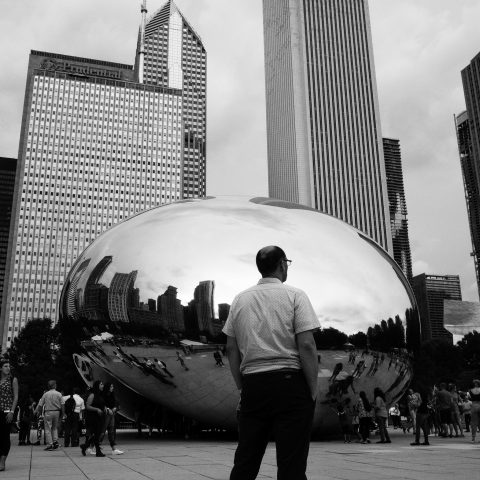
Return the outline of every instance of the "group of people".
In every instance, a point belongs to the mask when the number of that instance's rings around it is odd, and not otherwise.
[[[479,430],[480,410],[480,380],[474,379],[471,388],[463,392],[458,392],[455,383],[441,383],[432,389],[420,389],[416,392],[410,389],[407,396],[408,415],[416,437],[412,445],[419,445],[420,432],[423,432],[425,440],[428,445],[428,435],[432,432],[440,437],[448,438],[465,436],[464,432],[470,432],[472,444],[476,442],[476,437]],[[404,431],[409,429],[411,425],[403,425]]]
[[[105,456],[100,447],[106,432],[114,456],[124,453],[116,447],[116,413],[120,409],[115,396],[113,384],[104,384],[100,381],[94,382],[93,387],[87,392],[86,401],[80,394],[79,389],[75,388],[65,396],[58,391],[56,381],[51,379],[48,383],[48,388],[37,403],[30,394],[20,405],[18,379],[12,374],[8,360],[3,358],[0,362],[1,375],[0,382],[0,471],[5,470],[5,462],[11,446],[10,435],[16,424],[19,428],[18,435],[20,445],[41,445],[43,431],[47,451],[52,451],[59,448],[59,431],[63,429],[64,447],[78,447],[84,420],[86,428],[85,442],[81,447],[81,451],[85,456],[87,451],[99,457]],[[36,423],[37,429],[36,441],[31,442],[31,429]]]
[[[358,442],[364,444],[371,443],[370,437],[370,433],[373,429],[377,429],[381,438],[375,443],[392,443],[387,429],[388,421],[388,413],[385,394],[382,389],[376,387],[373,392],[373,401],[369,400],[365,391],[360,391],[355,403],[351,405],[349,399],[345,402],[337,402],[336,409],[345,443],[350,443],[353,435]]]

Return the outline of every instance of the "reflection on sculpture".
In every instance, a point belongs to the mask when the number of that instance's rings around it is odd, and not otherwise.
[[[320,362],[319,395],[314,423],[324,431],[338,428],[330,404],[348,399],[360,390],[372,391],[375,386],[381,387],[392,400],[399,397],[408,384],[411,374],[408,352],[418,348],[420,328],[411,289],[397,265],[379,246],[352,227],[332,217],[302,206],[270,199],[208,198],[180,202],[146,211],[108,230],[83,252],[69,274],[61,298],[62,315],[80,323],[97,340],[84,342],[84,362],[90,365],[89,375],[115,381],[129,395],[140,395],[155,403],[205,423],[234,428],[237,393],[229,373],[221,331],[234,295],[256,281],[255,254],[263,245],[276,244],[282,246],[295,263],[289,272],[289,281],[307,293],[324,328],[316,334]],[[108,332],[112,336],[99,337],[100,332]]]

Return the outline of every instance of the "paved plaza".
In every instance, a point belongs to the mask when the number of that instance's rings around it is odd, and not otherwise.
[[[124,455],[101,458],[90,456],[82,457],[79,448],[61,448],[52,452],[45,452],[42,447],[20,447],[13,445],[7,461],[7,470],[0,473],[0,479],[19,480],[31,479],[36,480],[183,480],[228,479],[236,443],[223,440],[195,440],[137,439],[134,432],[118,432],[119,447],[126,451]],[[309,480],[380,480],[409,479],[436,480],[440,479],[475,480],[480,479],[480,444],[472,445],[468,438],[451,439],[431,438],[431,447],[411,447],[412,435],[391,431],[392,443],[384,445],[371,444],[365,445],[355,443],[345,444],[340,440],[312,442],[307,473]],[[274,444],[269,444],[258,479],[276,479]],[[12,436],[12,445],[16,443],[17,438]],[[109,452],[110,448],[105,448],[105,453]]]

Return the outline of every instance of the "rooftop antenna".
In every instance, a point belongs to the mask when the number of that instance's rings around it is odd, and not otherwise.
[[[142,17],[140,31],[140,37],[139,60],[139,83],[143,83],[144,79],[144,67],[145,45],[145,35],[146,17],[147,11],[146,4],[146,0],[143,0],[141,7],[141,13]]]

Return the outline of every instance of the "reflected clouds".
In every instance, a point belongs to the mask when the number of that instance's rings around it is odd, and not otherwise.
[[[323,328],[316,337],[321,367],[319,377],[324,378],[324,395],[316,414],[316,424],[321,425],[329,403],[369,387],[373,377],[396,399],[407,385],[410,377],[409,357],[406,348],[413,351],[420,337],[420,327],[411,289],[394,262],[381,248],[354,228],[339,220],[310,208],[276,200],[261,198],[211,198],[178,202],[152,209],[129,219],[102,234],[79,257],[67,278],[61,298],[61,315],[82,323],[86,331],[95,334],[105,330],[114,335],[107,345],[84,345],[88,359],[93,366],[139,394],[199,420],[228,425],[234,424],[234,412],[237,393],[221,355],[225,339],[221,332],[234,296],[259,280],[254,258],[258,250],[267,245],[279,245],[293,261],[286,282],[306,291]],[[343,345],[351,345],[358,350],[358,357],[342,352]],[[176,378],[165,378],[162,363],[166,364]],[[360,350],[364,357],[359,367]]]

